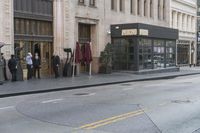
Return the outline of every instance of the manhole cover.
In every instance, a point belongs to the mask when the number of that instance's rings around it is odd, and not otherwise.
[[[82,96],[89,95],[91,93],[77,93],[75,94],[74,95]]]
[[[131,84],[119,84],[122,86],[131,86]]]
[[[173,100],[170,102],[175,103],[190,103],[192,101],[188,100]]]

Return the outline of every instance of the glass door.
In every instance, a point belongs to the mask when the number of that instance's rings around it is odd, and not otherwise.
[[[135,57],[135,46],[133,40],[134,39],[125,39],[119,38],[121,39],[113,39],[113,69],[116,70],[134,70],[136,68]]]

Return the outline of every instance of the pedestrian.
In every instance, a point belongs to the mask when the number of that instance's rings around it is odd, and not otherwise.
[[[2,58],[3,62],[3,66],[4,78],[6,80],[8,80],[6,70],[6,60],[3,55],[3,53],[1,53]]]
[[[12,80],[13,82],[16,81],[17,77],[16,72],[17,74],[17,62],[14,55],[11,55],[11,59],[9,59],[8,63],[8,67],[12,75]]]
[[[58,78],[59,76],[59,69],[60,61],[60,57],[58,55],[54,55],[52,58],[53,70],[55,74],[55,78]]]
[[[40,68],[41,68],[41,62],[38,53],[35,53],[35,56],[33,60],[34,76],[36,78],[36,75],[37,75],[38,79],[40,79]],[[36,74],[37,73],[37,74]]]
[[[32,77],[33,61],[32,60],[32,54],[29,52],[26,57],[27,71],[28,69],[27,76],[27,80],[31,79]]]

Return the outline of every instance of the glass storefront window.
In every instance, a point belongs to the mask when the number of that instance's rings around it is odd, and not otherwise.
[[[149,39],[140,39],[139,42],[139,68],[140,70],[145,69],[152,69],[152,41]]]
[[[134,70],[136,68],[135,55],[135,46],[133,40],[134,39],[114,39],[113,42],[113,69],[116,70]]]
[[[153,55],[153,59],[154,69],[163,68],[165,67],[165,44],[164,40],[154,40],[153,49],[154,54]]]

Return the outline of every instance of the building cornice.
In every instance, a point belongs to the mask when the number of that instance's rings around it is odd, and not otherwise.
[[[173,0],[179,3],[183,4],[187,6],[189,6],[193,8],[197,8],[197,5],[195,4],[193,4],[183,0]]]

